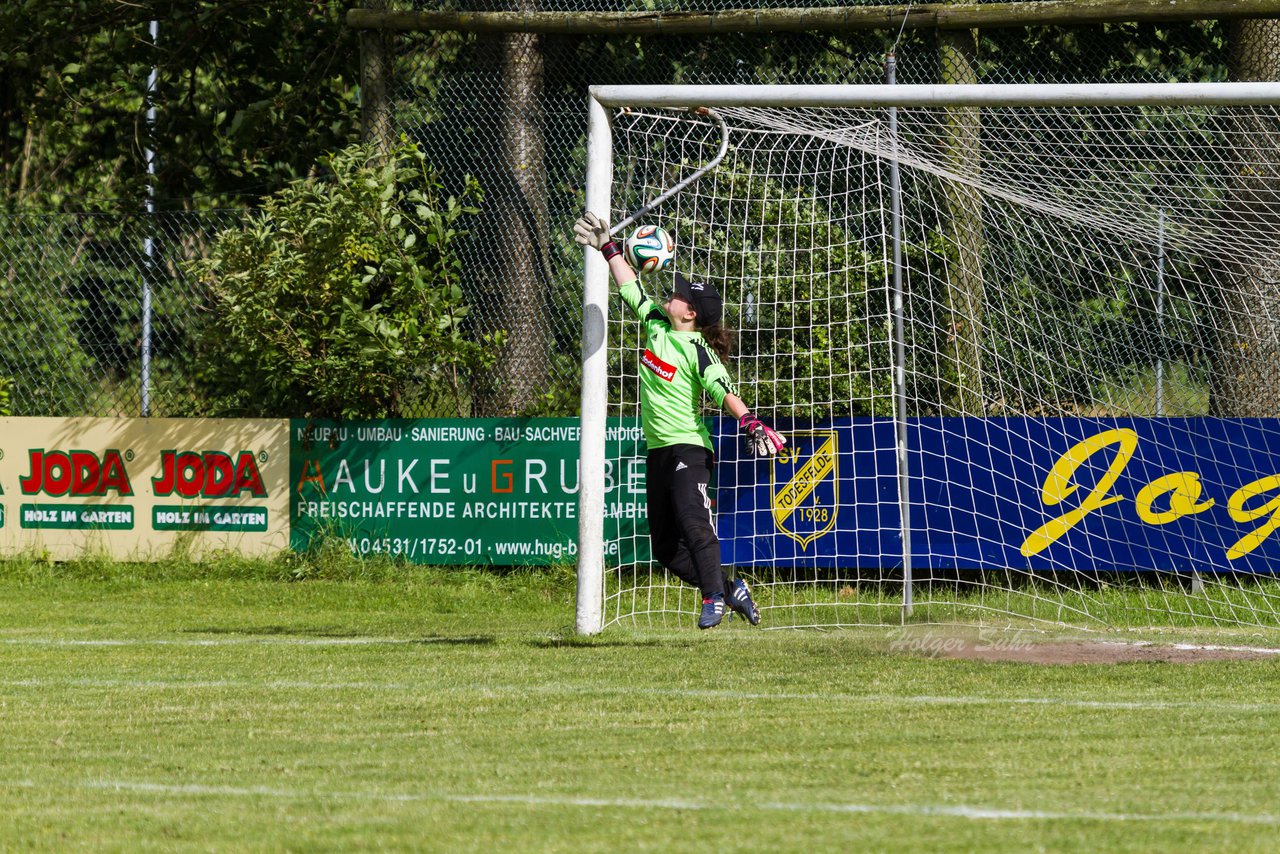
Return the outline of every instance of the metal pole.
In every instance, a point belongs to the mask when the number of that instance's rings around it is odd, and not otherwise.
[[[1157,323],[1158,345],[1162,352],[1164,344],[1165,260],[1164,220],[1165,212],[1161,209],[1158,215],[1158,235],[1156,265],[1157,301]],[[1164,397],[1164,361],[1161,354],[1156,363],[1156,389],[1155,414],[1158,418],[1165,414]]]
[[[146,94],[146,107],[147,145],[144,155],[148,177],[146,207],[148,233],[144,240],[144,253],[145,259],[142,289],[141,323],[141,415],[147,418],[150,414],[151,360],[152,352],[152,285],[154,270],[155,188],[155,153],[153,149],[156,113],[154,99],[157,83],[157,68],[153,62],[147,81]],[[153,50],[158,46],[158,20],[151,20],[150,33]]]
[[[577,564],[576,631],[587,636],[598,633],[603,629],[604,531],[607,389],[607,325],[609,290],[608,266],[600,252],[585,251],[584,277],[583,352],[580,448],[579,530]],[[613,156],[611,132],[607,110],[593,98],[588,97],[588,162],[586,186],[586,208],[607,220],[610,215]]]
[[[897,140],[898,124],[897,107],[889,107],[888,128],[891,155],[890,164],[892,237],[892,309],[894,317],[894,355],[893,374],[896,393],[895,422],[897,468],[902,544],[903,578],[903,595],[902,618],[904,622],[911,616],[913,608],[912,583],[912,566],[909,485],[907,466],[907,421],[905,358],[904,305],[902,285],[902,204],[899,165],[897,157]],[[896,85],[896,54],[889,52],[885,64],[886,84]]]
[[[633,223],[645,216],[651,211],[689,186],[718,166],[727,153],[729,145],[729,131],[723,118],[714,110],[707,108],[697,111],[708,116],[718,125],[721,134],[721,141],[716,154],[711,160],[681,180],[671,186],[627,217],[610,227],[610,235],[617,235]]]
[[[1165,345],[1165,277],[1166,255],[1165,232],[1165,212],[1163,208],[1158,211],[1158,222],[1156,256],[1156,282],[1157,300],[1156,304],[1157,322],[1157,347],[1160,353],[1156,364],[1155,413],[1156,417],[1163,417],[1165,413],[1165,366],[1162,353]],[[1205,591],[1203,579],[1194,567],[1190,572],[1190,592],[1194,595],[1203,595]]]
[[[151,416],[151,283],[155,273],[156,151],[150,146],[155,145],[156,115],[155,93],[156,89],[156,66],[152,62],[151,73],[147,75],[147,147],[143,155],[147,162],[147,235],[142,244],[142,254],[147,257],[143,267],[142,282],[142,417]],[[160,43],[160,20],[151,20],[151,46],[154,51]]]
[[[1280,104],[1280,82],[1213,82],[1203,83],[1088,84],[908,84],[889,86],[880,84],[750,85],[599,85],[589,88],[592,96],[606,107],[698,107],[713,105],[719,110],[741,106],[843,107],[980,106],[1130,106],[1156,104],[1223,105]]]

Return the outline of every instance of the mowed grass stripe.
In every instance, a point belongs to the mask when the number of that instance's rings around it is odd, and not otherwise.
[[[863,694],[828,692],[776,692],[700,689],[550,685],[495,685],[443,686],[388,682],[325,682],[300,680],[116,679],[86,677],[54,679],[44,678],[0,679],[0,687],[46,690],[51,688],[172,691],[203,690],[337,692],[381,691],[402,692],[434,696],[520,697],[529,695],[571,697],[664,697],[697,700],[804,702],[918,706],[1041,706],[1104,711],[1205,710],[1207,701],[1099,700],[1065,697],[1004,697],[1000,696]],[[1226,702],[1214,700],[1211,707],[1215,713],[1280,713],[1280,702]]]
[[[1023,810],[974,805],[813,802],[714,802],[673,798],[609,798],[523,794],[390,793],[366,791],[322,791],[264,786],[243,787],[197,783],[171,784],[123,780],[90,780],[73,784],[73,788],[168,796],[251,798],[385,802],[415,802],[430,801],[477,804],[510,804],[519,806],[660,811],[758,812],[875,814],[942,817],[982,821],[1074,821],[1097,822],[1216,822],[1256,825],[1280,825],[1280,815],[1231,812],[1190,812],[1114,813],[1097,811]],[[0,784],[0,788],[34,788],[36,782],[23,780]]]

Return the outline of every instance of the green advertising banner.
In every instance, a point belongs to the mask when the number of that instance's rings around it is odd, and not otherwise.
[[[539,565],[572,562],[577,552],[580,420],[576,418],[540,419],[436,419],[326,422],[294,420],[290,426],[291,544],[303,550],[319,535],[341,536],[356,555],[384,554],[422,564]],[[648,560],[643,439],[638,419],[610,419],[607,434],[606,493],[606,559],[612,563]]]

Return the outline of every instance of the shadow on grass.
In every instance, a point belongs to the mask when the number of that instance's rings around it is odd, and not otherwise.
[[[183,629],[183,633],[195,634],[262,636],[291,636],[329,638],[347,638],[359,636],[358,632],[346,628],[331,626],[298,626],[269,625],[265,626],[202,626]]]
[[[357,638],[368,638],[367,634],[346,628],[331,626],[298,626],[269,625],[265,626],[204,626],[181,630],[186,634],[232,635],[247,637],[306,637],[332,639]],[[441,645],[472,646],[491,645],[497,642],[494,636],[426,636],[396,641],[413,645]]]
[[[698,641],[682,638],[646,638],[642,637],[622,638],[605,638],[568,635],[564,636],[548,637],[532,639],[526,642],[528,646],[543,649],[576,648],[660,648],[683,649],[692,647]]]
[[[415,645],[466,646],[488,646],[496,643],[496,636],[463,636],[459,637],[439,636],[429,636],[412,640],[407,643]]]

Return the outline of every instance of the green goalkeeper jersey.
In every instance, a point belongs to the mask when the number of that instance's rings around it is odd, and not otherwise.
[[[620,296],[644,324],[646,348],[640,360],[642,429],[649,450],[680,444],[701,445],[710,450],[712,445],[708,430],[701,416],[701,395],[704,390],[722,407],[727,394],[736,392],[727,370],[700,332],[682,332],[674,330],[666,311],[641,291],[637,279],[619,287]]]

